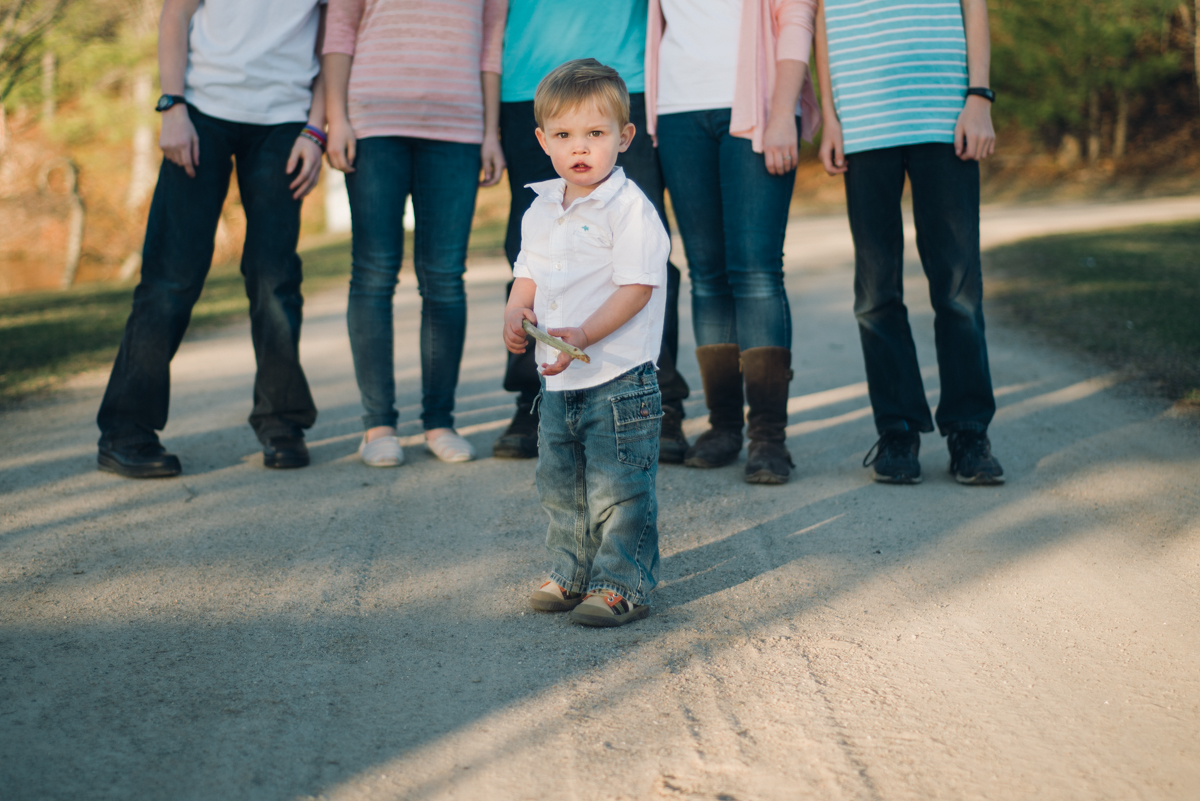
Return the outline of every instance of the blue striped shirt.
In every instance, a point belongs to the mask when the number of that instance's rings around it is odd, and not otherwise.
[[[960,0],[825,0],[826,27],[834,104],[842,127],[846,154],[909,144],[954,141],[954,127],[965,102],[968,81],[965,37]]]

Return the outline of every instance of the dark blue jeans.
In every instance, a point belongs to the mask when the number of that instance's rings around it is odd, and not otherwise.
[[[922,381],[903,297],[903,224],[900,202],[906,174],[911,182],[918,251],[929,283],[941,387],[936,417],[938,429],[944,436],[954,430],[986,430],[995,412],[984,326],[979,238],[979,163],[959,160],[951,144],[927,143],[850,154],[845,178],[848,212],[856,251],[855,306],[877,430],[933,431],[933,424]]]
[[[352,267],[348,311],[348,325],[355,370],[364,408],[363,427],[395,426],[399,418],[395,406],[393,300],[402,259],[404,240],[403,216],[408,194],[412,195],[416,225],[414,235],[414,264],[422,306],[420,349],[422,373],[422,423],[426,430],[453,426],[453,409],[466,330],[467,304],[463,279],[468,241],[472,223],[481,161],[479,145],[403,137],[380,136],[358,140],[354,172],[345,176],[352,215]]]
[[[301,261],[297,254],[301,202],[293,199],[285,166],[303,122],[266,126],[232,122],[210,117],[189,106],[189,114],[199,136],[200,160],[193,179],[182,168],[164,159],[151,205],[144,244],[141,276],[123,338],[98,415],[102,446],[127,447],[157,441],[157,432],[167,424],[170,393],[170,363],[180,343],[212,262],[216,229],[235,161],[239,190],[248,225],[241,264],[250,305],[251,333],[257,361],[253,410],[249,420],[259,439],[299,434],[314,423],[317,413],[297,354],[302,318]]]
[[[653,366],[649,362],[599,386],[581,390],[542,393],[540,405],[539,452],[536,479],[540,500],[548,515],[547,548],[551,558],[550,578],[570,592],[612,590],[636,604],[646,604],[659,576],[656,482],[662,404]]]
[[[558,177],[549,158],[538,143],[534,134],[536,126],[532,101],[501,104],[500,126],[509,179],[511,200],[505,246],[510,265],[515,263],[521,244],[521,219],[537,195],[525,185]],[[638,132],[626,153],[619,154],[617,163],[648,197],[657,209],[665,227],[669,230],[663,199],[664,185],[657,152],[646,132],[645,103],[644,93],[631,94],[631,121]],[[664,403],[683,413],[682,400],[688,397],[690,389],[675,367],[678,348],[678,301],[680,273],[677,267],[669,263],[666,307],[662,342],[658,362],[658,378]],[[529,406],[541,388],[533,347],[524,354],[509,354],[504,386],[507,391],[519,392],[518,405]]]
[[[750,140],[729,135],[730,108],[662,115],[658,117],[658,142],[662,167],[686,252],[692,288],[693,324],[697,346],[734,343],[742,350],[764,346],[791,347],[791,316],[783,278],[783,246],[795,175],[794,170],[780,177],[768,173],[763,155],[753,152]]]

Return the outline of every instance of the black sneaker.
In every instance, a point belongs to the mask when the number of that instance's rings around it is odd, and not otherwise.
[[[527,407],[518,406],[517,411],[506,431],[497,439],[493,446],[493,456],[497,458],[522,459],[538,458],[538,434],[539,416],[537,412]]]
[[[876,482],[899,484],[917,484],[921,482],[921,469],[919,459],[920,436],[918,432],[910,431],[884,431],[863,459],[863,467],[873,467],[873,478]]]
[[[969,485],[1002,485],[1005,481],[1002,467],[990,451],[990,441],[985,432],[970,430],[951,431],[947,438],[950,455],[949,471],[959,483]]]
[[[659,447],[659,463],[679,464],[683,462],[689,445],[682,429],[683,416],[678,409],[663,404],[662,410],[661,429]]]

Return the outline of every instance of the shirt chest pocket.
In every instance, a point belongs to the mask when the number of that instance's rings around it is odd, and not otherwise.
[[[610,263],[612,259],[612,233],[599,226],[590,224],[578,224],[572,233],[572,246],[577,263],[587,266],[600,266]]]

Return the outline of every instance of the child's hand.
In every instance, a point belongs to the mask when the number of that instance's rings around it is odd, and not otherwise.
[[[528,308],[514,308],[506,315],[503,332],[503,336],[506,347],[511,353],[520,354],[526,352],[527,336],[522,327],[522,321],[527,319],[536,326],[537,320],[533,310]]]
[[[547,333],[561,339],[571,345],[583,350],[591,343],[583,328],[567,327],[561,328],[547,329]],[[565,370],[573,360],[570,356],[561,352],[555,362],[542,364],[542,375],[547,376],[557,375]]]

